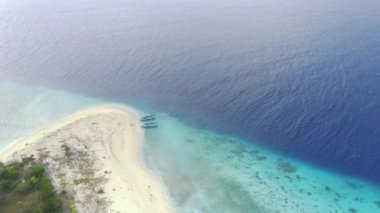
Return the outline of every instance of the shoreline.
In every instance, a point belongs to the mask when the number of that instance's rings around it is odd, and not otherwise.
[[[78,212],[94,212],[100,210],[107,212],[171,212],[171,209],[161,185],[147,169],[141,158],[141,148],[144,136],[143,131],[140,127],[139,114],[134,110],[126,106],[113,105],[90,108],[63,118],[35,133],[14,141],[0,150],[0,162],[13,161],[28,157],[36,158],[51,171],[53,181],[58,189],[73,193],[73,202],[78,208]]]

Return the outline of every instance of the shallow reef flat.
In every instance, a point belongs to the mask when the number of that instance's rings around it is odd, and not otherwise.
[[[227,211],[232,212],[331,212],[348,212],[352,213],[367,212],[380,212],[380,191],[378,187],[364,181],[322,170],[256,146],[241,140],[221,134],[195,129],[165,115],[159,115],[160,128],[152,131],[147,131],[145,147],[145,160],[149,166],[161,180],[167,188],[175,208],[182,212],[190,212],[196,210],[203,212]]]

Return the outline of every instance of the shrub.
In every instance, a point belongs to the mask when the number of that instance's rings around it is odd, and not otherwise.
[[[33,213],[57,213],[62,212],[62,207],[63,205],[61,200],[56,193],[49,177],[46,175],[44,167],[36,164],[31,165],[25,162],[21,164],[14,163],[6,166],[0,165],[0,212],[8,212],[9,207],[17,212],[24,213],[24,212]],[[76,212],[75,206],[70,208],[71,212]]]
[[[50,180],[47,176],[43,176],[45,177],[42,177],[39,183],[39,188],[41,192],[43,197],[48,197],[54,195],[54,188]]]
[[[12,184],[12,181],[8,179],[4,179],[0,180],[0,191],[6,190],[10,188]]]
[[[75,205],[73,204],[72,204],[69,206],[71,213],[77,213],[77,210]]]
[[[42,166],[34,164],[35,165],[33,165],[29,167],[29,171],[32,176],[34,176],[38,178],[42,177],[45,173],[45,169]]]
[[[13,180],[18,178],[19,176],[20,171],[19,173],[19,171],[20,167],[14,164],[13,165],[9,165],[5,167],[4,174],[3,174],[5,178],[9,179],[13,179]]]
[[[44,212],[39,205],[38,206],[32,207],[31,211],[29,212],[34,213],[44,213]]]
[[[45,201],[46,205],[45,204],[44,212],[54,213],[57,212],[57,213],[60,212],[60,211],[62,207],[62,201],[55,196],[53,196],[51,197]]]
[[[0,177],[2,177],[5,169],[5,165],[1,162],[0,163]]]
[[[35,185],[37,184],[38,180],[35,176],[31,176],[33,177],[30,177],[29,182],[29,184],[34,186]]]
[[[19,193],[25,193],[29,191],[31,189],[29,184],[27,183],[29,182],[22,182],[18,184],[17,185],[15,189],[16,192]]]
[[[104,193],[104,189],[102,188],[101,188],[97,190],[98,195],[99,194],[103,194]]]

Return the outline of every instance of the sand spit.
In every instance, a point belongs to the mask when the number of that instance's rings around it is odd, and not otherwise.
[[[160,185],[145,168],[140,159],[141,143],[143,139],[143,131],[140,127],[139,117],[137,113],[131,109],[124,107],[112,107],[90,109],[65,118],[55,123],[43,130],[13,143],[9,146],[0,151],[0,162],[12,161],[33,156],[34,159],[46,165],[56,187],[61,191],[65,191],[69,196],[79,212],[171,212],[170,208]]]

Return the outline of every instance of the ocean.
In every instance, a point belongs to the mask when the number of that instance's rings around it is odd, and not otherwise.
[[[380,23],[379,2],[367,0],[280,1],[276,0],[245,1],[187,0],[139,1],[105,0],[83,1],[22,0],[15,2],[0,0],[0,113],[1,117],[0,144],[5,145],[63,116],[84,108],[108,102],[125,103],[147,112],[159,113],[160,129],[147,132],[144,153],[146,164],[163,183],[175,206],[185,212],[211,212],[218,210],[250,212],[347,212],[352,211],[379,212],[380,152]]]

